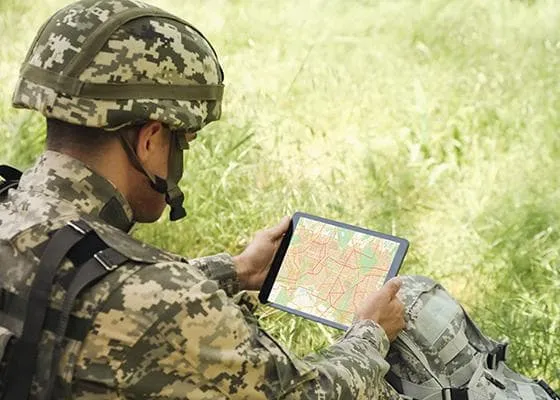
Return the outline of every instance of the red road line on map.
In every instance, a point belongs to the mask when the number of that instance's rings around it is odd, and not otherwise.
[[[296,274],[298,274],[302,254],[310,250],[314,256],[320,256],[319,259],[306,255],[306,260],[310,259],[316,261],[310,269],[302,275],[307,275],[318,276],[324,269],[329,260],[342,267],[335,279],[334,284],[328,284],[323,281],[318,287],[319,289],[327,285],[328,289],[326,294],[327,298],[323,298],[320,294],[315,295],[309,288],[304,288],[307,293],[312,296],[325,302],[332,296],[338,296],[334,302],[338,301],[345,291],[344,285],[341,281],[340,276],[347,275],[351,276],[356,270],[360,268],[357,264],[357,257],[360,256],[371,259],[375,258],[357,250],[354,246],[348,251],[338,252],[342,255],[338,259],[327,255],[327,249],[330,247],[335,247],[335,251],[341,249],[334,245],[333,241],[336,237],[323,234],[323,227],[317,231],[309,229],[304,229],[300,234],[303,244],[296,249],[292,249],[291,254],[294,260]],[[378,279],[372,282],[372,279],[377,278],[377,274],[373,273],[376,269],[381,273],[385,272],[387,268],[379,268],[375,266],[369,271],[374,275],[368,274],[364,279],[352,283],[346,290],[354,290],[353,297],[354,304],[356,297],[361,297],[366,290],[359,290],[361,286],[372,287]],[[378,255],[378,260],[387,261],[387,251],[381,251],[382,254]],[[377,254],[381,245],[377,242],[373,242],[372,247]],[[285,278],[292,284],[297,284],[298,279]],[[348,266],[348,261],[353,258],[353,264]],[[349,314],[349,312],[344,310],[338,310],[342,313]],[[330,303],[329,308],[337,309]]]

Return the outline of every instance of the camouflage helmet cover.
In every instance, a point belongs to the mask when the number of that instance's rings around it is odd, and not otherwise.
[[[14,107],[35,109],[46,116],[75,124],[112,130],[150,120],[160,121],[175,130],[195,131],[220,117],[223,88],[223,73],[214,50],[204,36],[189,23],[158,8],[133,0],[80,0],[58,11],[40,29],[26,56],[13,97]]]

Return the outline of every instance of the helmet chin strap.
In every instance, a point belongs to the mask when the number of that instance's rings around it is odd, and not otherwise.
[[[124,149],[127,154],[129,159],[135,168],[142,173],[149,179],[151,187],[157,192],[165,195],[165,201],[170,207],[170,220],[175,221],[186,216],[186,211],[183,206],[184,199],[184,195],[177,185],[183,173],[183,151],[173,133],[169,152],[168,167],[168,179],[166,180],[147,171],[140,161],[131,144],[124,135],[120,134],[118,136]]]

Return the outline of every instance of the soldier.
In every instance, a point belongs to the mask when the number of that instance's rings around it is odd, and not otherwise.
[[[212,46],[195,27],[175,16],[135,0],[80,0],[55,13],[40,29],[26,57],[13,98],[15,106],[37,110],[47,118],[47,149],[0,205],[0,299],[0,325],[19,335],[35,322],[27,316],[44,307],[44,324],[37,339],[19,342],[5,382],[19,382],[5,393],[5,400],[26,398],[47,398],[53,389],[53,398],[101,399],[336,398],[400,398],[382,379],[389,367],[384,359],[390,342],[404,326],[403,305],[396,297],[401,281],[393,280],[367,298],[357,313],[355,322],[341,340],[321,354],[298,359],[260,328],[254,316],[255,300],[243,290],[260,288],[274,253],[289,224],[288,217],[272,228],[259,232],[245,250],[237,256],[222,254],[189,261],[131,238],[128,233],[135,221],[152,222],[159,218],[167,202],[173,221],[184,216],[183,196],[177,184],[182,174],[182,154],[205,124],[220,118],[224,75]],[[60,323],[68,302],[64,300],[78,278],[73,266],[82,254],[68,255],[57,270],[48,303],[29,295],[47,267],[43,264],[52,232],[80,218],[86,225],[70,225],[85,236],[93,232],[120,257],[113,264],[104,262],[99,245],[96,261],[109,269],[122,264],[85,289],[72,304],[67,327]],[[34,366],[25,365],[23,354],[37,360]]]

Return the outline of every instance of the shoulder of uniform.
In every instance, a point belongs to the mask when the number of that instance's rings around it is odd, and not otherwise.
[[[143,242],[132,237],[127,233],[116,228],[99,219],[89,216],[71,216],[67,215],[54,218],[28,227],[7,238],[19,251],[25,251],[39,246],[46,241],[53,231],[61,228],[70,222],[80,219],[93,229],[103,242],[129,259],[133,261],[151,264],[161,262],[187,262],[184,258]]]
[[[184,258],[178,255],[166,251],[136,239],[124,232],[100,220],[86,217],[83,219],[107,245],[130,259],[134,261],[148,263],[167,262],[171,261],[180,262],[187,262]]]

